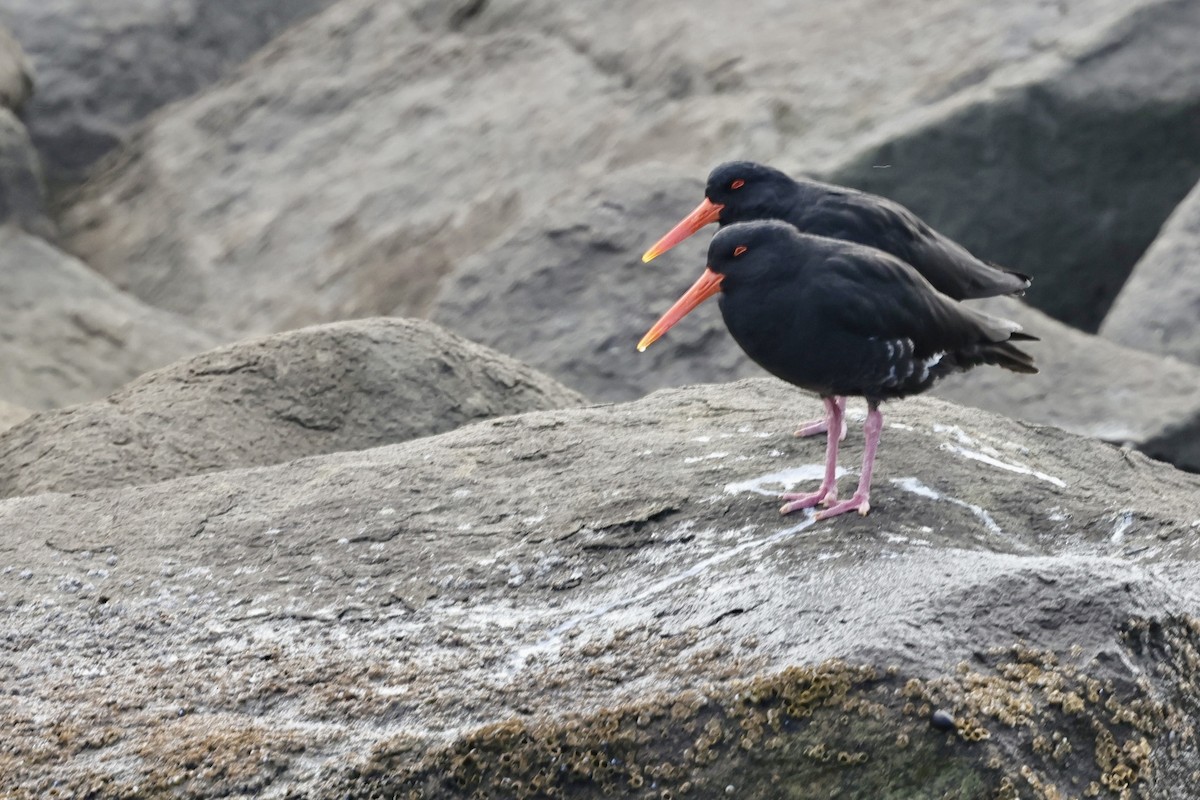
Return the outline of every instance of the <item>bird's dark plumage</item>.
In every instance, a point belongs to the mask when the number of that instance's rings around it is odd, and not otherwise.
[[[879,402],[923,392],[941,377],[987,363],[1022,373],[1037,373],[1032,357],[1013,344],[1013,340],[1035,340],[1014,323],[965,307],[937,290],[908,264],[889,254],[851,242],[804,234],[785,222],[773,220],[723,226],[710,243],[708,269],[692,289],[651,329],[638,348],[645,348],[705,298],[720,292],[719,306],[730,333],[751,359],[779,378],[822,395],[826,405],[827,454],[825,479],[815,494],[785,495],[784,513],[826,502],[832,504],[821,516],[869,510],[870,475],[882,425]],[[856,495],[846,502],[836,503],[836,456],[843,429],[844,406],[835,398],[848,395],[865,396],[869,407],[863,470]]]
[[[776,169],[750,161],[731,161],[720,165],[711,172],[705,189],[706,203],[720,209],[707,215],[722,225],[777,218],[792,225],[802,232],[862,244],[896,256],[925,277],[935,288],[953,299],[969,299],[1020,293],[1031,283],[1027,275],[1004,269],[975,257],[965,248],[941,234],[899,203],[868,193],[805,179],[797,180]],[[646,254],[658,255],[697,229],[693,227],[686,233],[677,228]]]
[[[877,402],[923,392],[939,377],[982,364],[993,364],[1024,372],[1036,372],[1031,359],[1007,341],[1020,327],[961,305],[939,292],[907,264],[883,252],[847,242],[802,234],[783,222],[758,222],[723,228],[710,245],[710,268],[723,276],[720,306],[730,333],[751,358],[778,377],[824,395],[858,395]],[[741,255],[731,255],[738,246],[748,248]]]

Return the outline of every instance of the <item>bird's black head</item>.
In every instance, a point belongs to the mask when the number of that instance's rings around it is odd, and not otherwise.
[[[726,291],[738,286],[767,283],[786,279],[791,272],[797,248],[801,246],[799,234],[790,224],[775,220],[763,220],[723,226],[711,240],[708,252],[708,268],[722,276],[722,287]]]
[[[731,161],[717,166],[709,175],[705,191],[706,196],[712,203],[722,206],[718,222],[723,226],[739,222],[764,219],[779,219],[786,215],[791,208],[795,187],[793,179],[779,170],[752,161]]]

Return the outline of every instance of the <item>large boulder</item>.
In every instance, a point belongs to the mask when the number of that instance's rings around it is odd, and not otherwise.
[[[1080,28],[1108,30],[1133,9],[1155,8],[1160,0],[1095,0],[1085,8],[1025,0],[980,8],[975,0],[870,0],[825,4],[623,1],[598,10],[561,2],[396,2],[346,0],[280,38],[230,80],[149,120],[126,149],[73,200],[63,222],[70,246],[118,284],[154,304],[187,314],[221,335],[272,330],[363,314],[423,315],[444,272],[515,224],[540,218],[555,195],[618,166],[665,159],[701,177],[716,160],[736,155],[812,168],[841,164],[874,142],[869,133],[919,107],[948,102],[984,76],[1066,44]]]
[[[1169,218],[1150,248],[1136,266],[1100,329],[1101,335],[1128,346],[1152,352],[1169,354],[1200,366],[1200,182]]]
[[[78,261],[54,248],[43,240],[9,226],[0,226],[0,397],[36,411],[102,397],[142,373],[212,347],[215,341],[176,315],[153,308],[120,291]]]
[[[468,422],[525,411],[582,405],[582,397],[535,370],[423,321],[375,319],[314,327],[226,347],[180,362],[144,376],[104,400],[42,414],[0,436],[0,496],[144,484],[229,468],[277,463],[316,454],[368,448],[447,431]]]
[[[988,75],[970,76],[978,85],[948,102],[875,132],[877,142],[824,174],[834,180],[893,197],[981,255],[1035,276],[1029,302],[1075,327],[1094,332],[1138,260],[1172,210],[1200,178],[1200,46],[1200,4],[1192,0],[1155,0],[1129,4],[1128,13],[1113,25],[1090,27],[1067,46],[1049,46],[1040,58]]]
[[[10,797],[275,796],[460,798],[545,796],[806,797],[1188,797],[1197,768],[1195,663],[1200,654],[1197,494],[1200,478],[1107,445],[930,400],[915,399],[889,409],[870,517],[780,518],[771,491],[818,474],[823,445],[791,437],[792,425],[819,405],[775,380],[667,391],[628,405],[541,412],[485,422],[398,445],[116,490],[0,501],[1,694],[0,792]],[[846,459],[857,457],[858,431],[847,438]]]
[[[268,331],[334,319],[392,312],[420,315],[440,275],[457,259],[489,241],[568,174],[581,175],[580,164],[620,126],[621,115],[609,95],[619,83],[561,40],[522,32],[476,38],[419,29],[402,3],[348,0],[278,40],[234,79],[153,120],[133,141],[121,161],[86,185],[62,222],[71,247],[95,267],[148,302],[185,314],[221,335]],[[538,91],[512,91],[537,75]]]
[[[217,80],[287,26],[330,4],[332,0],[175,0],[106,0],[101,4],[86,0],[0,0],[0,19],[9,25],[33,61],[37,77],[37,93],[26,109],[30,128],[52,179],[58,182],[78,179],[90,164],[127,139],[133,126],[162,105],[191,94]]]
[[[594,399],[629,400],[653,389],[704,381],[723,381],[762,373],[728,336],[715,301],[695,311],[660,342],[639,355],[633,348],[638,339],[702,271],[709,236],[703,233],[646,266],[638,255],[692,206],[702,192],[701,182],[666,168],[636,168],[617,173],[591,188],[560,199],[540,220],[516,229],[504,242],[469,259],[446,280],[432,315],[441,325],[537,366]],[[1044,340],[1028,347],[1043,368],[1039,376],[1019,376],[993,368],[979,368],[937,389],[952,399],[1023,419],[1135,446],[1190,469],[1200,470],[1200,368],[1171,359],[1138,352],[1072,329],[1017,301],[1005,299],[983,307],[1019,321]],[[1037,279],[1028,295],[1041,291]]]

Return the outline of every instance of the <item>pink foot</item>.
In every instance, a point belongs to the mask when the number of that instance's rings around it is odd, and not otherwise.
[[[785,515],[796,511],[822,504],[828,505],[837,501],[837,488],[834,484],[827,487],[823,485],[815,492],[806,494],[790,493],[783,494],[780,499],[784,500],[785,504],[780,509],[780,513]]]
[[[835,504],[817,513],[815,517],[816,520],[823,520],[852,511],[857,511],[861,516],[866,516],[870,510],[869,495],[860,496],[857,492],[853,497],[848,500]]]
[[[793,433],[797,437],[807,437],[823,433],[827,431],[827,424],[826,420],[822,419],[804,423]]]

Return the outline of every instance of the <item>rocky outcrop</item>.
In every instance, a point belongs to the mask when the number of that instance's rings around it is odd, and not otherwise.
[[[146,375],[101,401],[43,414],[0,436],[0,497],[143,484],[224,469],[278,463],[317,454],[364,449],[443,432],[472,421],[520,412],[582,405],[582,397],[535,370],[423,321],[376,319],[313,327],[218,349]]]
[[[1067,47],[1050,48],[1044,57],[988,76],[976,87],[916,118],[906,119],[877,132],[878,143],[825,173],[832,179],[895,198],[984,257],[1035,276],[1029,302],[1075,327],[1094,332],[1142,253],[1150,245],[1163,221],[1200,177],[1200,142],[1195,131],[1200,115],[1200,5],[1190,0],[1156,0],[1134,4],[1116,24],[1089,28]]]
[[[346,0],[277,40],[233,79],[149,121],[118,162],[88,184],[63,219],[70,247],[119,284],[148,302],[174,310],[223,335],[274,330],[338,318],[383,313],[424,314],[444,273],[518,223],[539,219],[555,196],[615,168],[665,159],[699,178],[717,161],[735,155],[812,169],[833,169],[876,143],[869,134],[926,106],[947,103],[985,77],[1036,59],[1044,51],[1067,47],[1080,29],[1107,31],[1135,10],[1158,9],[1162,0],[1097,0],[1085,8],[1026,0],[982,10],[969,0],[897,3],[866,0],[815,7],[766,4],[623,2],[597,13],[558,2],[416,3]],[[955,192],[956,203],[973,201],[972,193]],[[284,279],[297,290],[278,292]]]
[[[419,316],[439,278],[455,260],[487,242],[515,219],[531,194],[540,197],[570,175],[578,179],[581,163],[619,126],[622,117],[608,95],[619,84],[563,42],[522,32],[478,38],[420,30],[402,4],[372,0],[347,0],[276,42],[242,75],[153,121],[128,150],[125,161],[87,185],[63,223],[71,246],[99,270],[147,301],[191,316],[209,329],[226,335],[276,330],[333,319],[393,312]],[[512,92],[533,75],[540,75],[537,92]],[[283,280],[294,290],[279,292]]]
[[[328,5],[333,0],[172,0],[106,0],[102,5],[84,0],[0,0],[0,16],[12,29],[36,67],[38,90],[26,111],[31,131],[54,181],[74,181],[101,156],[127,140],[133,127],[160,106],[192,94],[216,81],[286,27]]]
[[[1168,354],[1200,366],[1200,184],[1198,184],[1172,215],[1150,248],[1138,263],[1101,327],[1101,335],[1125,345],[1152,352]]]
[[[1200,479],[1108,445],[921,398],[889,406],[870,517],[780,518],[772,492],[817,476],[823,444],[790,435],[797,419],[816,414],[818,403],[771,379],[660,392],[633,404],[511,416],[392,446],[110,491],[0,501],[0,627],[9,646],[0,651],[2,790],[11,797],[173,795],[520,797],[569,787],[571,796],[636,795],[778,797],[785,793],[872,799],[883,795],[980,797],[1070,794],[1175,798],[1200,763],[1194,730],[1198,700],[1190,664],[1199,652],[1196,500]],[[846,459],[856,459],[862,438],[855,429],[846,440]]]
[[[213,346],[212,338],[193,329],[183,318],[147,306],[121,292],[79,262],[36,237],[7,226],[0,228],[0,398],[37,411],[101,397],[142,373]]]
[[[465,262],[445,283],[432,317],[441,324],[534,365],[594,398],[625,400],[657,388],[762,374],[728,336],[715,301],[692,313],[660,342],[640,355],[633,350],[637,340],[703,270],[708,234],[700,235],[648,265],[640,263],[639,254],[690,209],[703,190],[700,182],[670,169],[635,169],[618,173],[588,191],[562,200],[538,222],[516,229],[505,242]],[[1041,375],[1025,377],[983,367],[941,385],[937,392],[955,400],[1023,419],[1142,448],[1188,469],[1200,470],[1196,449],[1200,444],[1200,369],[1176,360],[1137,352],[1075,330],[1015,300],[1001,300],[982,307],[1020,322],[1044,340],[1029,348],[1041,366]],[[1028,295],[1041,291],[1036,280]]]

